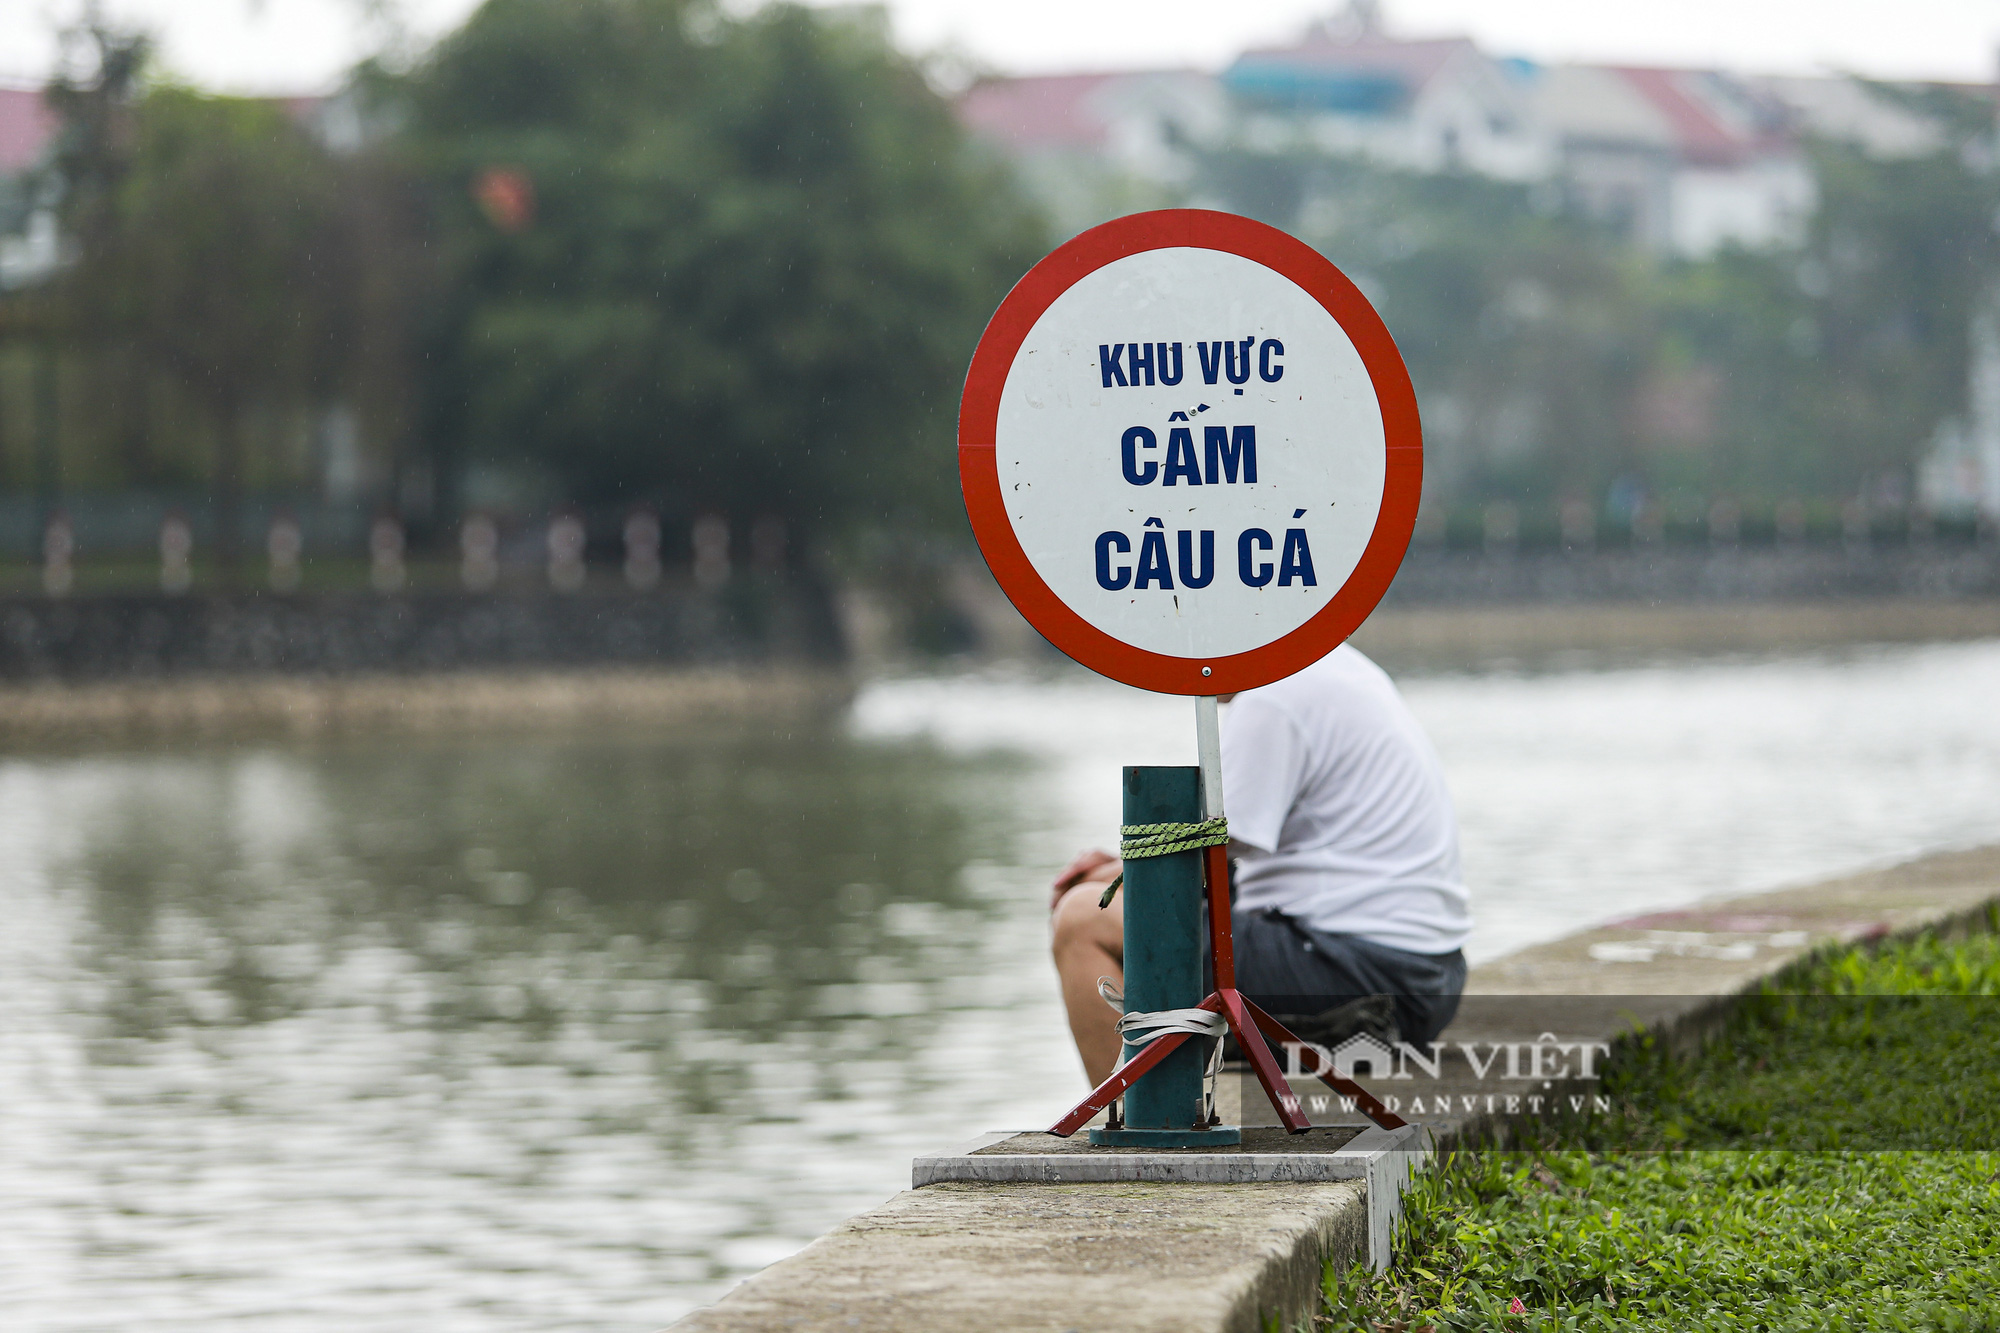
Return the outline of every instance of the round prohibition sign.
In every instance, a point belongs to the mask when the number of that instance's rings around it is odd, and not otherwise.
[[[1204,210],[1163,210],[1120,218],[1074,237],[1024,275],[991,319],[972,360],[960,408],[958,452],[963,497],[980,550],[1004,592],[1034,627],[1069,657],[1110,678],[1153,691],[1205,696],[1253,688],[1290,675],[1331,652],[1361,624],[1384,595],[1407,549],[1422,487],[1421,422],[1407,370],[1383,322],[1355,285],[1323,256],[1287,234],[1244,217]]]

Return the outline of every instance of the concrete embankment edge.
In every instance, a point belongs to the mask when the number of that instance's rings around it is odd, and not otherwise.
[[[1673,1002],[1648,1020],[1651,1027],[1673,1026],[1718,1007],[1716,1002],[1754,988],[1819,953],[1858,942],[1963,925],[1984,914],[2000,893],[2000,845],[1946,851],[1806,885],[1692,904],[1616,921],[1517,952],[1472,969],[1467,995],[1650,996]]]
[[[831,714],[852,697],[853,682],[842,672],[804,667],[612,668],[524,671],[468,671],[405,675],[299,676],[258,675],[77,683],[46,682],[0,686],[0,743],[35,744],[256,736],[313,737],[346,734],[457,734],[667,726],[707,720],[754,719],[782,723]]]
[[[1366,1248],[1365,1186],[1357,1180],[1308,1184],[940,1184],[901,1194],[740,1286],[721,1302],[674,1325],[691,1333],[743,1333],[777,1329],[853,1330],[857,1333],[1012,1333],[1016,1330],[1211,1330],[1262,1333],[1267,1313],[1304,1311],[1316,1298],[1324,1260],[1356,1264]]]
[[[1978,640],[2000,636],[2000,599],[1859,598],[1775,603],[1722,601],[1667,604],[1534,602],[1451,606],[1396,605],[1379,610],[1353,637],[1357,647],[1391,668],[1432,670],[1509,661],[1558,662],[1577,657],[1593,661],[1640,661],[1690,654],[1791,652],[1865,644],[1911,644]]]
[[[688,1333],[749,1333],[753,1330],[857,1330],[862,1333],[1040,1330],[1121,1333],[1262,1333],[1275,1318],[1283,1328],[1315,1308],[1323,1264],[1349,1268],[1385,1255],[1411,1153],[1385,1154],[1382,1178],[1302,1183],[941,1183],[905,1192],[743,1283],[722,1300],[673,1326]],[[1662,999],[1651,1023],[1685,1040],[1726,1012],[1727,1001],[1823,950],[1854,942],[1964,926],[1987,916],[2000,901],[2000,846],[1943,853],[1815,884],[1633,918],[1529,949],[1474,970],[1470,989],[1488,994],[1568,996],[1652,994]],[[1483,1124],[1464,1121],[1436,1127],[1441,1145]]]

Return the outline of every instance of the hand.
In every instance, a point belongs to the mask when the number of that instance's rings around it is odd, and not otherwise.
[[[1117,874],[1121,866],[1120,859],[1094,847],[1078,853],[1054,879],[1051,886],[1050,907],[1051,912],[1068,890],[1085,883],[1100,884],[1109,883]]]

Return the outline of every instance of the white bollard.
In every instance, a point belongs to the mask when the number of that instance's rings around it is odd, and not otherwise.
[[[730,576],[730,531],[727,519],[718,514],[709,514],[696,519],[691,532],[694,555],[693,573],[696,585],[704,589],[715,589],[727,582]]]
[[[587,533],[581,520],[576,514],[560,514],[551,521],[547,535],[549,582],[556,591],[574,593],[582,588],[586,579],[585,552]]]
[[[628,586],[636,591],[645,591],[657,586],[663,573],[660,556],[661,530],[658,518],[649,510],[636,510],[627,518],[623,531],[625,554],[624,574]]]
[[[274,592],[286,593],[297,591],[302,579],[301,562],[303,535],[300,523],[289,514],[280,513],[272,519],[267,537],[268,575],[269,586]]]
[[[386,514],[377,518],[371,527],[369,538],[371,586],[380,594],[396,593],[404,587],[407,577],[405,562],[405,535],[403,525],[396,517]]]
[[[161,564],[160,571],[160,584],[162,591],[169,595],[180,595],[188,590],[192,583],[191,558],[194,542],[191,528],[186,519],[177,513],[171,513],[162,521],[159,540]]]
[[[494,519],[484,514],[474,513],[462,522],[460,533],[461,565],[460,569],[462,585],[468,592],[489,592],[497,583],[499,575],[499,534]]]
[[[65,597],[71,590],[74,582],[73,558],[75,549],[74,532],[70,521],[64,513],[58,512],[48,518],[44,533],[42,578],[45,594],[53,598]]]

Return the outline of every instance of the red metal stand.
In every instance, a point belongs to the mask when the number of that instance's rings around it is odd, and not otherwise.
[[[1290,1090],[1264,1038],[1298,1045],[1302,1056],[1310,1056],[1313,1066],[1309,1071],[1353,1103],[1382,1128],[1399,1128],[1407,1124],[1359,1085],[1338,1075],[1313,1049],[1236,990],[1226,846],[1205,848],[1204,865],[1209,911],[1211,958],[1216,989],[1197,1007],[1221,1013],[1288,1132],[1301,1133],[1311,1128],[1295,1096]],[[1191,1034],[1170,1032],[1151,1041],[1049,1130],[1054,1136],[1069,1137],[1112,1102]]]

